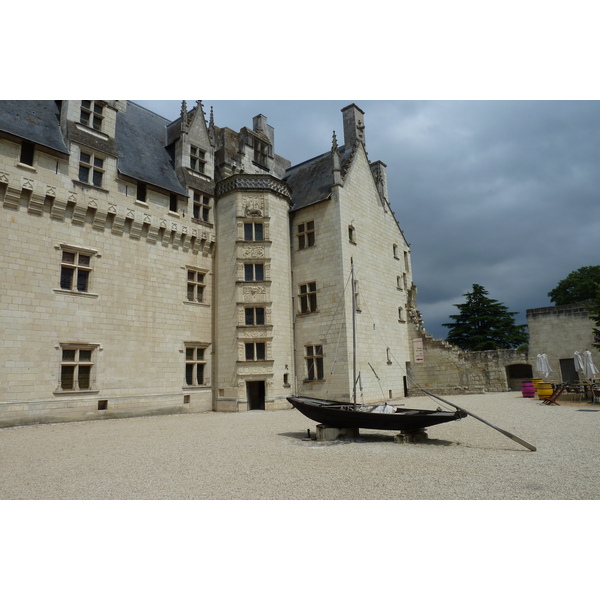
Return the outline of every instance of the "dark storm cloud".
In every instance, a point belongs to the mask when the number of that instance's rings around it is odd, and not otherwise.
[[[354,101],[365,111],[366,141],[370,160],[381,160],[388,165],[389,198],[397,218],[411,245],[414,279],[418,289],[418,301],[428,332],[437,337],[446,337],[447,331],[442,325],[474,283],[483,285],[493,297],[518,313],[517,320],[525,323],[525,309],[551,305],[547,293],[562,279],[581,266],[600,264],[599,228],[600,218],[600,103],[592,101]],[[329,150],[334,129],[340,144],[344,142],[340,109],[352,101],[205,101],[206,118],[213,104],[216,124],[238,130],[243,126],[250,126],[254,115],[262,113],[275,128],[276,152],[297,163]],[[143,104],[173,120],[179,115],[180,102]]]

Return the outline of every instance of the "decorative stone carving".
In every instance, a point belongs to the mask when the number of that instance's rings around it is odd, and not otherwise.
[[[249,246],[242,246],[241,253],[242,258],[249,259],[260,259],[265,257],[265,247],[261,246],[247,245]]]

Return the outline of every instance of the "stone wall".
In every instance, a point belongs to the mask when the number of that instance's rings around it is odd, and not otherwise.
[[[487,392],[501,392],[520,389],[521,380],[531,380],[530,365],[527,353],[515,350],[464,351],[442,340],[434,339],[421,327],[412,325],[413,340],[422,340],[423,360],[419,362],[414,355],[408,371],[408,387],[409,395],[414,396],[423,395],[422,389],[441,395],[460,394],[475,394]],[[523,373],[529,375],[524,377]]]

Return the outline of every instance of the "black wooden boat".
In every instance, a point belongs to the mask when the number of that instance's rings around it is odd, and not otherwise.
[[[461,410],[452,411],[411,409],[386,405],[375,406],[357,405],[353,403],[319,399],[302,396],[291,396],[286,399],[304,415],[310,419],[328,427],[343,428],[360,428],[409,432],[423,429],[435,425],[467,417],[467,413]]]
[[[353,359],[353,402],[341,402],[304,396],[291,396],[286,399],[305,416],[327,427],[368,429],[409,432],[421,430],[434,425],[461,419],[467,416],[471,416],[532,451],[536,451],[535,447],[517,436],[494,425],[451,402],[423,389],[425,394],[456,409],[455,411],[445,411],[440,408],[435,410],[411,409],[387,405],[357,405],[356,346],[356,300],[353,260],[351,262],[352,301]]]
[[[353,261],[351,259],[352,305],[353,362],[353,402],[342,402],[297,395],[286,399],[305,416],[325,426],[339,428],[360,428],[409,432],[423,429],[430,426],[467,417],[467,413],[459,409],[455,411],[444,411],[440,408],[433,410],[424,410],[401,408],[386,404],[382,405],[361,405],[356,402],[357,393],[356,358],[356,296]]]

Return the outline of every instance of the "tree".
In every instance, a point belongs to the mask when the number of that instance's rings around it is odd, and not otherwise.
[[[587,301],[593,299],[596,295],[597,285],[600,284],[600,265],[582,267],[577,270],[572,272],[564,279],[559,282],[555,288],[547,294],[556,305],[570,304]]]
[[[449,316],[455,323],[446,323],[442,325],[451,329],[446,340],[464,350],[487,350],[513,348],[528,343],[527,325],[515,325],[514,316],[519,313],[508,311],[507,307],[495,300],[488,298],[488,293],[483,286],[474,283],[472,292],[464,294],[468,302],[454,305],[460,310],[459,314]]]

